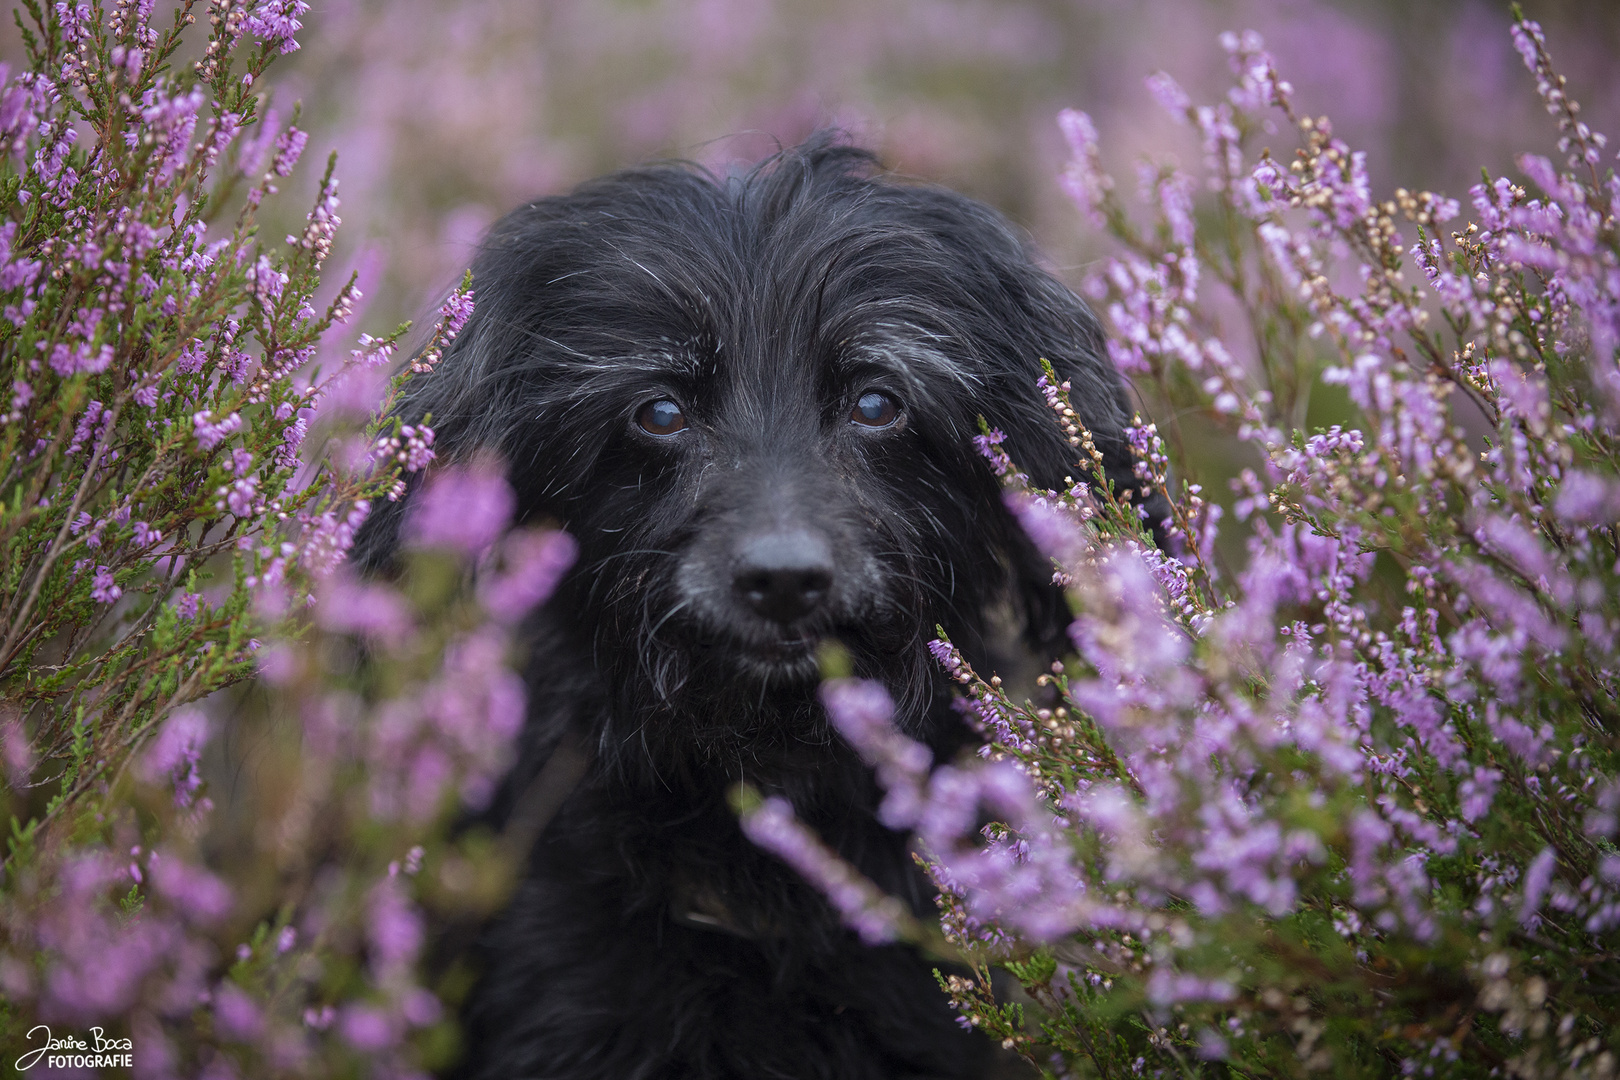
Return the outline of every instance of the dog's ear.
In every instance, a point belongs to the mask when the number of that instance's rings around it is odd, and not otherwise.
[[[1026,338],[1020,344],[1022,376],[1033,379],[1026,402],[1040,410],[1048,438],[1026,438],[1028,460],[1019,461],[1034,482],[1047,488],[1059,488],[1066,476],[1087,479],[1091,470],[1080,464],[1082,451],[1068,444],[1056,426],[1056,418],[1038,388],[1040,360],[1049,361],[1060,382],[1069,384],[1068,396],[1080,421],[1091,434],[1103,458],[1104,471],[1117,492],[1136,487],[1132,458],[1123,432],[1132,415],[1128,387],[1107,356],[1105,338],[1099,322],[1084,301],[1027,255],[1011,287],[1027,315]]]
[[[560,301],[548,285],[571,278],[568,259],[589,242],[582,224],[616,177],[605,177],[569,195],[542,198],[515,209],[497,222],[481,242],[471,266],[475,304],[468,321],[431,371],[412,377],[394,413],[409,423],[427,422],[435,434],[434,449],[439,463],[462,461],[483,452],[508,463],[520,495],[520,515],[551,517],[554,510],[535,492],[524,489],[521,462],[533,460],[534,419],[545,396],[544,377],[535,361],[548,342],[539,330],[542,312],[570,311],[567,294]],[[350,559],[364,571],[384,570],[393,562],[410,499],[422,480],[421,473],[408,477],[404,497],[374,506],[357,539]],[[675,177],[679,169],[648,170]]]
[[[1080,297],[1043,267],[1029,239],[994,209],[964,196],[934,187],[916,191],[924,221],[962,269],[962,285],[980,317],[974,319],[981,411],[990,425],[1008,436],[1011,457],[1036,485],[1051,489],[1061,487],[1066,476],[1086,480],[1091,470],[1079,464],[1080,451],[1068,445],[1038,387],[1043,359],[1051,364],[1060,380],[1070,383],[1070,401],[1103,457],[1104,470],[1118,492],[1139,487],[1124,431],[1134,412],[1126,384],[1107,355],[1105,335],[1095,315]]]
[[[1067,478],[1090,480],[1091,469],[1080,464],[1081,450],[1069,445],[1038,386],[1043,358],[1051,364],[1060,381],[1068,382],[1071,403],[1102,455],[1104,470],[1116,493],[1131,491],[1134,502],[1144,506],[1154,538],[1162,542],[1162,522],[1169,509],[1161,496],[1142,493],[1124,431],[1133,414],[1128,387],[1108,357],[1103,329],[1085,302],[1043,266],[1029,241],[999,213],[975,200],[936,188],[912,189],[922,210],[919,219],[949,251],[961,271],[962,299],[977,310],[975,347],[979,392],[974,405],[989,425],[1006,435],[1005,450],[1037,487],[1061,489]],[[1014,598],[1023,609],[1030,645],[1050,655],[1065,650],[1066,627],[1071,618],[1066,599],[1052,581],[1053,568],[1019,532],[1008,547]]]
[[[506,457],[509,419],[513,414],[510,385],[493,371],[502,347],[495,340],[500,303],[497,274],[475,275],[477,302],[472,315],[431,372],[413,376],[393,413],[410,423],[428,422],[434,432],[434,452],[440,462],[462,460],[483,449]],[[356,537],[349,561],[364,574],[391,570],[399,549],[401,529],[412,498],[425,476],[420,472],[405,476],[406,490],[398,499],[374,504]]]

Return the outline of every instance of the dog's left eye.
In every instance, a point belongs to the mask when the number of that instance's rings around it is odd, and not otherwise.
[[[899,416],[899,403],[888,394],[878,391],[867,391],[858,400],[851,414],[851,421],[859,425],[876,428],[884,428],[893,424]]]
[[[636,422],[643,430],[652,435],[664,437],[673,435],[684,429],[687,425],[685,416],[679,405],[671,400],[664,399],[651,402],[641,408],[636,417]]]

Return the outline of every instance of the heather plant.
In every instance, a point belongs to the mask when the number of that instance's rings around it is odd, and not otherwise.
[[[313,297],[338,224],[336,186],[330,161],[304,229],[284,245],[259,242],[255,219],[261,203],[296,166],[307,136],[297,128],[252,130],[259,119],[251,88],[277,53],[292,50],[301,2],[213,5],[205,55],[189,64],[175,59],[195,5],[184,4],[166,30],[154,28],[149,4],[27,6],[30,68],[6,84],[3,107],[8,154],[0,181],[3,311],[0,334],[8,407],[0,433],[0,541],[5,551],[0,673],[7,758],[14,772],[63,771],[62,806],[104,779],[162,708],[202,697],[250,671],[249,590],[280,585],[289,597],[337,563],[369,501],[392,490],[400,462],[373,469],[362,453],[316,477],[300,474],[300,447],[328,388],[311,367],[323,333],[349,316],[359,296],[351,281],[317,312]],[[379,341],[363,338],[352,367],[387,361],[398,335]],[[365,412],[364,388],[352,384],[338,397],[340,410]]]
[[[149,4],[119,4],[110,13],[85,5],[30,6],[23,27],[31,68],[5,83],[6,150],[1,184],[4,310],[0,331],[8,407],[0,433],[0,542],[4,547],[0,717],[14,792],[36,773],[59,776],[57,796],[41,814],[24,813],[11,856],[32,844],[36,829],[77,808],[80,796],[107,779],[163,708],[199,698],[250,671],[250,621],[243,618],[251,581],[323,568],[341,554],[347,519],[384,477],[336,488],[292,483],[317,390],[303,372],[323,331],[346,315],[357,297],[346,289],[320,314],[310,303],[338,218],[330,166],[305,232],[280,251],[257,241],[254,218],[260,202],[296,165],[305,137],[294,127],[247,136],[257,119],[251,85],[298,28],[294,11],[218,8],[204,59],[177,62],[191,4],[165,30],[153,26]],[[270,542],[282,521],[310,526],[298,552],[282,552]],[[251,184],[233,223],[222,220],[234,187]],[[235,563],[219,578],[208,562],[221,554]]]
[[[453,1008],[468,983],[459,967],[425,972],[428,928],[475,924],[508,896],[523,837],[511,830],[497,837],[466,825],[492,801],[526,712],[526,687],[510,666],[514,626],[549,593],[573,558],[573,541],[558,532],[507,531],[515,499],[497,467],[481,463],[428,478],[407,517],[401,573],[386,582],[340,567],[316,583],[301,634],[279,636],[258,650],[259,700],[239,700],[234,711],[188,706],[171,712],[105,797],[97,836],[52,848],[9,877],[0,976],[6,980],[8,1066],[43,1043],[36,1024],[130,1039],[135,1075],[412,1076],[450,1063],[459,1046]],[[254,752],[234,757],[228,804],[215,809],[204,792],[210,739],[222,728]]]
[[[1062,141],[1050,126],[1051,101],[1085,99],[1110,146],[1132,148],[1166,139],[1168,124],[1147,96],[1132,91],[1149,62],[1175,70],[1186,85],[1211,94],[1225,71],[1206,43],[1241,10],[1287,65],[1306,99],[1331,102],[1339,134],[1369,150],[1376,173],[1463,191],[1480,161],[1505,161],[1535,118],[1530,97],[1518,92],[1503,3],[1459,2],[1418,5],[1372,0],[1289,0],[1285,3],[1175,0],[654,0],[482,0],[357,0],[316,6],[309,18],[313,43],[273,71],[271,81],[304,96],[313,146],[341,148],[345,226],[335,259],[353,259],[378,308],[411,312],[466,261],[481,229],[518,203],[634,161],[689,156],[722,169],[757,159],[828,124],[847,128],[890,166],[987,199],[1027,224],[1061,265],[1085,264],[1101,255],[1100,238],[1072,229],[1072,209],[1048,180],[1063,159]],[[1620,8],[1603,0],[1562,0],[1537,6],[1550,31],[1567,34],[1559,61],[1584,85],[1593,111],[1607,120],[1617,99],[1613,43],[1620,34]]]
[[[461,785],[466,806],[488,796],[490,774],[523,696],[505,672],[498,617],[480,639],[452,617],[425,639],[405,633],[414,609],[336,572],[372,502],[401,495],[404,476],[432,460],[432,429],[379,419],[411,373],[431,367],[471,313],[467,283],[452,294],[433,333],[401,375],[387,372],[406,327],[331,359],[330,335],[361,299],[352,277],[323,304],[315,298],[339,219],[333,163],[328,162],[303,228],[281,243],[258,236],[260,207],[293,172],[308,136],[267,122],[254,89],[275,57],[296,49],[302,0],[210,3],[205,43],[187,41],[201,6],[186,0],[162,26],[147,1],[45,6],[29,0],[17,20],[28,51],[27,71],[0,74],[0,403],[0,813],[10,820],[0,873],[0,1046],[17,1047],[37,1020],[135,1038],[137,1072],[195,1071],[233,1046],[238,1063],[302,1060],[334,1008],[349,1048],[397,1044],[399,1023],[429,1024],[427,999],[412,993],[410,949],[354,936],[352,880],[366,881],[370,855],[432,832],[456,808],[437,799],[434,784]],[[385,610],[400,620],[387,647],[419,649],[416,683],[439,725],[423,735],[398,718],[400,744],[326,747],[317,727],[297,729],[302,747],[323,746],[328,773],[301,759],[279,791],[305,793],[305,812],[365,785],[397,784],[399,761],[420,762],[409,811],[368,804],[368,827],[334,813],[248,838],[218,818],[203,781],[208,740],[225,709],[216,694],[292,648],[323,648],[327,666],[313,668],[329,710],[343,710],[358,676],[329,642],[367,631],[342,622]],[[232,863],[225,848],[294,852],[309,881],[274,859]],[[411,912],[403,886],[368,883],[371,908]],[[283,689],[283,716],[316,717],[311,690]],[[350,843],[343,866],[327,868],[321,838]],[[307,996],[314,1012],[286,1027],[285,1011]],[[419,598],[423,612],[453,603],[445,589]],[[376,1015],[338,1008],[364,991]],[[260,646],[273,635],[306,645]],[[523,590],[488,605],[503,612]],[[479,693],[501,703],[478,713]]]
[[[1487,177],[1471,191],[1472,215],[1432,192],[1372,194],[1364,155],[1335,137],[1329,119],[1301,113],[1255,34],[1223,37],[1236,81],[1225,101],[1199,107],[1165,74],[1148,80],[1153,95],[1203,141],[1202,182],[1172,165],[1143,165],[1140,189],[1154,220],[1139,227],[1100,163],[1095,128],[1081,112],[1061,117],[1073,154],[1063,186],[1119,247],[1087,285],[1110,324],[1110,354],[1169,422],[1129,427],[1138,479],[1172,507],[1160,523],[1106,480],[1095,447],[1050,369],[1042,387],[1077,457],[1065,490],[1035,489],[991,430],[979,439],[1017,515],[1073,601],[1072,657],[1056,662],[1025,701],[941,639],[935,653],[959,687],[962,712],[986,737],[979,761],[937,763],[892,725],[889,697],[876,683],[832,679],[822,694],[836,727],[878,770],[887,823],[916,831],[919,855],[940,889],[941,933],[972,973],[941,978],[960,1014],[1052,1076],[1217,1075],[1614,1076],[1620,1002],[1620,406],[1620,182],[1552,64],[1539,26],[1519,16],[1512,37],[1556,126],[1560,161],[1521,156],[1521,180]],[[817,843],[780,800],[745,800],[749,834],[818,880],[865,938],[935,940]],[[1251,462],[1232,483],[1239,545],[1218,543],[1224,508],[1205,491],[1183,427],[1195,422],[1222,432]],[[1291,159],[1255,146],[1297,136]]]

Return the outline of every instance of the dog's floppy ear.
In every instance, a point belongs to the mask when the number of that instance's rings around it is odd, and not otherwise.
[[[1104,334],[1094,314],[1079,297],[1030,259],[1017,277],[1030,315],[1028,349],[1050,362],[1060,382],[1069,383],[1069,397],[1079,419],[1091,433],[1116,497],[1129,493],[1134,505],[1141,507],[1155,544],[1165,544],[1164,522],[1170,510],[1164,496],[1142,485],[1134,472],[1135,462],[1123,432],[1133,416],[1128,387],[1107,355]],[[1014,556],[1015,589],[1025,614],[1030,644],[1049,656],[1068,651],[1067,626],[1073,618],[1066,599],[1052,583],[1053,567],[1031,547]],[[1029,370],[1021,374],[1031,381],[1024,411],[1039,408],[1043,438],[1025,430],[1010,438],[1009,452],[1035,484],[1051,489],[1062,488],[1065,476],[1094,483],[1090,469],[1079,462],[1084,451],[1069,445],[1057,428],[1049,406],[1037,389]]]
[[[414,424],[428,417],[435,434],[434,447],[438,461],[462,460],[484,448],[505,457],[508,438],[503,428],[513,414],[512,387],[491,375],[499,347],[491,340],[498,320],[493,314],[500,306],[497,275],[477,276],[475,267],[476,306],[468,321],[431,372],[413,377],[393,413]],[[349,561],[363,573],[386,571],[392,565],[399,546],[401,529],[411,498],[425,476],[420,472],[406,476],[406,491],[398,500],[375,503],[357,536]]]
[[[1089,430],[1102,457],[1105,472],[1117,493],[1136,488],[1132,458],[1123,432],[1133,414],[1126,385],[1107,355],[1104,334],[1098,321],[1084,301],[1027,256],[1014,288],[1022,293],[1022,303],[1028,314],[1026,353],[1034,353],[1034,370],[1023,367],[1024,377],[1035,376],[1028,393],[1028,403],[1042,411],[1042,419],[1051,439],[1029,439],[1028,460],[1019,462],[1035,483],[1048,488],[1059,488],[1065,476],[1088,479],[1090,470],[1079,464],[1082,452],[1066,443],[1056,426],[1056,418],[1038,389],[1040,359],[1050,363],[1060,382],[1069,384],[1068,395],[1081,423]]]
[[[1087,481],[1091,471],[1079,464],[1081,451],[1069,445],[1038,386],[1043,358],[1070,387],[1069,395],[1079,419],[1092,435],[1116,494],[1130,489],[1138,502],[1142,500],[1124,430],[1133,415],[1127,387],[1107,355],[1105,336],[1096,317],[1080,297],[1041,266],[1029,241],[999,213],[975,200],[939,188],[915,188],[920,222],[945,246],[960,269],[965,300],[977,309],[975,351],[979,392],[975,406],[990,426],[1006,434],[1005,450],[1037,487],[1062,489],[1066,477]],[[1042,650],[1061,650],[1070,616],[1065,598],[1052,582],[1051,564],[1019,535],[1008,551],[1015,597],[1023,607],[1031,643]],[[1147,523],[1159,540],[1167,509],[1162,496],[1151,495],[1146,499]]]
[[[580,245],[581,222],[592,199],[592,185],[586,185],[576,195],[544,197],[513,210],[494,225],[482,241],[471,265],[475,303],[471,316],[432,371],[412,377],[394,413],[412,424],[428,420],[435,433],[434,449],[441,464],[486,452],[511,464],[524,459],[541,390],[533,361],[544,342],[534,329],[536,310],[549,300],[544,286],[550,278],[566,277],[561,265]],[[420,473],[407,478],[407,493],[399,500],[374,506],[357,539],[350,559],[365,572],[387,569],[395,555],[410,499],[423,478]],[[525,503],[520,509],[545,514],[549,508]]]
[[[1072,404],[1103,455],[1105,471],[1118,490],[1136,486],[1124,429],[1132,414],[1126,386],[1107,355],[1105,337],[1100,324],[1084,301],[1043,267],[1027,238],[1001,214],[977,200],[940,188],[920,186],[909,190],[914,224],[931,233],[957,267],[958,302],[975,310],[971,324],[974,374],[982,389],[978,406],[990,425],[1007,435],[1012,458],[1041,488],[1058,488],[1066,475],[1084,480],[1076,450],[1068,445],[1038,387],[1043,359],[1051,363],[1061,381],[1069,381]]]

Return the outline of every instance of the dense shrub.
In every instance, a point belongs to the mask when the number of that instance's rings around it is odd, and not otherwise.
[[[876,684],[834,680],[823,692],[834,722],[878,769],[889,823],[912,829],[941,893],[944,936],[976,973],[943,981],[962,1015],[1055,1076],[1206,1075],[1613,1076],[1620,1002],[1620,436],[1620,184],[1549,61],[1540,28],[1520,19],[1513,37],[1557,126],[1562,165],[1526,154],[1522,181],[1488,177],[1471,191],[1471,223],[1453,201],[1426,192],[1374,197],[1363,156],[1335,138],[1328,118],[1301,115],[1256,36],[1224,38],[1237,81],[1225,102],[1197,108],[1167,75],[1149,80],[1154,95],[1203,139],[1203,184],[1170,165],[1142,167],[1142,196],[1156,210],[1152,228],[1137,228],[1099,164],[1094,127],[1083,113],[1061,117],[1075,155],[1063,181],[1086,215],[1120,242],[1089,287],[1111,324],[1111,352],[1171,421],[1131,427],[1139,477],[1171,499],[1167,552],[1152,544],[1138,510],[1112,492],[1061,385],[1043,386],[1078,458],[1068,490],[1034,490],[990,430],[980,439],[1016,512],[1073,598],[1075,655],[1042,678],[1046,704],[1020,703],[941,640],[936,653],[961,686],[963,711],[987,738],[981,762],[940,765],[889,724],[890,702]],[[824,883],[866,936],[929,939],[818,846],[773,799],[748,810],[751,833]],[[1192,422],[1227,432],[1254,460],[1232,484],[1246,548],[1231,562],[1181,429]],[[1290,160],[1253,148],[1291,133],[1300,141]],[[998,966],[1015,975],[1024,992],[1006,999],[990,977]],[[1345,422],[1307,430],[1313,399]]]
[[[307,136],[265,124],[254,88],[276,55],[295,49],[302,0],[211,4],[206,43],[186,41],[200,5],[184,2],[166,27],[153,23],[150,0],[45,6],[29,0],[22,21],[29,69],[0,82],[0,404],[0,813],[10,820],[0,879],[0,1039],[7,1071],[55,1025],[57,1038],[131,1040],[135,1075],[405,1072],[452,1052],[453,1029],[413,964],[422,934],[416,871],[446,868],[433,887],[462,911],[497,902],[504,884],[469,836],[465,858],[445,842],[447,819],[485,801],[523,711],[523,689],[506,667],[506,626],[547,591],[569,555],[565,539],[515,534],[491,555],[511,508],[503,480],[477,471],[429,485],[418,517],[409,595],[355,581],[340,565],[373,500],[399,496],[403,475],[432,460],[432,430],[374,419],[413,371],[429,368],[471,312],[465,283],[405,373],[387,371],[404,329],[346,352],[327,341],[360,299],[353,279],[317,304],[320,273],[340,220],[331,161],[302,231],[279,242],[257,236],[260,205],[294,171]],[[222,726],[253,753],[231,763],[229,806],[216,810],[203,784],[211,736]],[[476,557],[506,588],[481,602],[456,585]],[[268,676],[259,699],[216,695],[259,668]]]
[[[1152,90],[1204,140],[1206,192],[1173,166],[1143,168],[1153,227],[1137,228],[1101,169],[1089,120],[1065,114],[1075,158],[1064,184],[1121,248],[1090,285],[1113,327],[1113,353],[1166,423],[1133,425],[1141,477],[1170,498],[1167,551],[1148,541],[1139,512],[1108,489],[1058,384],[1044,387],[1077,452],[1072,488],[1034,491],[988,430],[980,444],[1075,602],[1074,648],[1028,704],[937,645],[986,741],[981,760],[938,764],[892,728],[882,687],[835,680],[823,692],[836,725],[879,768],[888,822],[912,830],[941,889],[941,926],[920,926],[808,835],[783,802],[743,797],[748,831],[820,881],[868,940],[905,936],[967,961],[975,977],[943,980],[963,1015],[1055,1075],[1225,1074],[1611,1075],[1620,974],[1620,784],[1617,780],[1620,520],[1620,190],[1531,24],[1515,36],[1558,128],[1565,165],[1522,158],[1523,183],[1486,178],[1463,227],[1454,202],[1425,192],[1375,200],[1362,158],[1294,105],[1256,39],[1229,40],[1237,85],[1226,102],[1197,108],[1163,75]],[[298,29],[301,0],[211,4],[207,42],[184,51],[194,3],[161,29],[144,1],[25,7],[30,68],[0,85],[0,767],[10,832],[0,873],[0,1041],[10,1070],[37,1024],[131,1040],[136,1075],[409,1075],[451,1060],[462,970],[422,974],[427,918],[474,919],[503,901],[522,840],[449,827],[487,802],[524,710],[524,688],[507,667],[512,628],[566,568],[572,545],[558,533],[504,533],[513,496],[489,463],[423,485],[397,582],[361,581],[341,561],[366,508],[432,459],[432,430],[370,420],[409,375],[387,376],[400,334],[335,349],[328,339],[358,299],[352,282],[314,302],[338,217],[330,164],[303,231],[267,244],[254,231],[260,204],[297,164],[303,133],[264,125],[253,87]],[[1248,454],[1223,535],[1221,506],[1195,483],[1213,430]],[[412,366],[431,366],[472,305],[464,286]],[[229,797],[215,807],[202,777],[229,756]],[[1291,162],[1252,149],[1287,130],[1301,141]],[[254,693],[214,694],[259,670]]]

